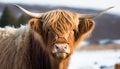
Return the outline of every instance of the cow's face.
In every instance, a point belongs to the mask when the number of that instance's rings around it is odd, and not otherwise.
[[[74,33],[72,27],[70,29],[70,26],[67,27],[69,27],[67,31],[67,28],[66,31],[58,30],[63,28],[59,28],[56,33],[54,27],[53,29],[49,29],[46,33],[46,35],[44,36],[47,43],[46,42],[47,46],[47,48],[48,46],[50,51],[51,49],[51,52],[52,56],[56,58],[63,59],[69,56],[72,52],[74,47],[73,48],[74,44]],[[60,26],[58,25],[56,28],[57,28]]]
[[[77,15],[69,13],[68,15],[65,11],[64,13],[60,12],[62,13],[55,13],[55,16],[51,15],[53,14],[50,15],[50,13],[44,15],[40,18],[39,19],[35,18],[31,20],[30,21],[29,23],[32,30],[36,32],[41,36],[42,36],[43,41],[45,45],[45,48],[47,48],[50,54],[55,58],[60,59],[64,59],[70,56],[73,51],[75,47],[74,45],[80,41],[78,40],[81,40],[83,35],[88,32],[92,29],[94,25],[93,21],[89,19],[84,19],[86,18],[82,19],[78,18]]]

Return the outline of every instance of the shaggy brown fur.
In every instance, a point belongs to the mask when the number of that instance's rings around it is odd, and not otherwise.
[[[46,31],[49,29],[52,30],[57,34],[61,36],[65,36],[63,34],[69,33],[67,32],[70,30],[74,30],[75,34],[76,42],[75,42],[76,44],[74,45],[78,45],[79,42],[85,38],[87,37],[85,36],[89,36],[89,35],[93,29],[95,24],[94,25],[94,21],[91,19],[83,18],[79,18],[79,17],[76,13],[64,10],[59,10],[59,9],[57,10],[53,10],[46,13],[42,15],[40,19],[41,19],[43,25],[42,28],[45,32]]]
[[[77,28],[78,23],[77,25],[78,21],[79,23],[78,19],[75,18],[79,18],[77,16],[77,14],[67,11],[63,10],[55,10],[53,11],[47,12],[47,13],[42,15],[41,18],[42,20],[43,18],[44,23],[43,24],[43,28],[44,30],[49,29],[55,30],[54,31],[55,33],[63,35],[61,34],[63,34],[68,32],[70,28],[72,28],[73,29],[74,27],[74,29]],[[69,29],[69,25],[70,27]]]
[[[118,64],[115,64],[114,69],[120,69],[120,63],[116,63]]]
[[[24,26],[18,29],[12,28],[11,27],[5,28],[0,28],[0,68],[3,69],[67,69],[69,64],[70,55],[73,53],[75,46],[76,45],[82,40],[83,40],[86,35],[87,35],[93,30],[94,26],[94,21],[86,18],[80,19],[76,13],[71,12],[63,10],[54,10],[43,14],[38,20],[38,18],[34,18],[29,21],[29,25]],[[64,42],[68,43],[70,49],[70,53],[68,55],[65,59],[60,59],[54,58],[53,53],[52,55],[53,44],[56,43],[62,43]]]

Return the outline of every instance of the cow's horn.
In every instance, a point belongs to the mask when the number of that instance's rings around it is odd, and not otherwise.
[[[32,17],[39,18],[41,17],[41,13],[33,13],[25,9],[20,6],[15,4],[15,6],[19,8],[21,10],[28,15]]]
[[[113,8],[115,7],[110,7],[106,9],[105,9],[100,12],[93,14],[79,14],[79,17],[82,18],[91,18],[91,19],[101,15],[104,14],[104,13],[112,8]]]

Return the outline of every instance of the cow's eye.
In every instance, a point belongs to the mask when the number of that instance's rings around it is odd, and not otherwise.
[[[41,18],[39,18],[40,23],[43,23],[45,21]]]
[[[47,29],[47,32],[50,32],[50,29]]]
[[[73,30],[74,34],[76,31],[77,30]]]
[[[49,33],[50,31],[51,30],[47,29],[43,31],[46,33]]]

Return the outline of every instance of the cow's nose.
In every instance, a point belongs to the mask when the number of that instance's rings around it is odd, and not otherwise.
[[[68,49],[68,44],[56,44],[54,45],[56,50],[58,51],[56,52],[62,53],[66,53],[67,52],[69,48]]]

